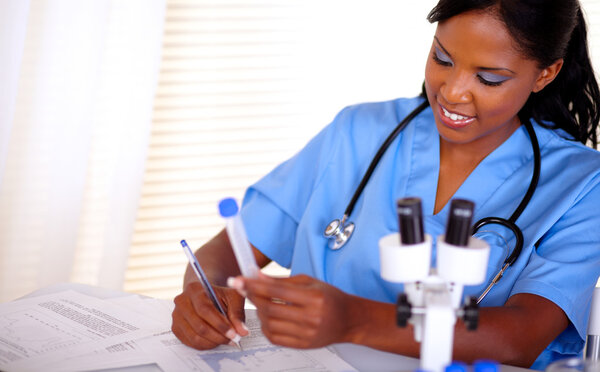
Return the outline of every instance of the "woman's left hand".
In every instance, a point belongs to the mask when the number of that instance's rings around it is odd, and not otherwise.
[[[299,348],[316,348],[340,342],[348,342],[349,332],[349,308],[351,300],[351,296],[330,285],[306,275],[299,275],[286,278],[273,278],[260,274],[258,278],[252,278],[238,277],[227,283],[247,296],[257,308],[257,313],[262,325],[263,333],[272,343],[288,347]]]

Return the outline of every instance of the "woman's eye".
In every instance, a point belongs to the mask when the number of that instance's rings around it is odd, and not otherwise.
[[[510,77],[508,77],[488,72],[483,71],[478,73],[477,76],[481,83],[485,85],[492,86],[498,86],[502,84],[504,82],[510,79]]]
[[[450,58],[436,47],[434,47],[434,51],[433,56],[434,61],[443,66],[452,66],[453,64]]]

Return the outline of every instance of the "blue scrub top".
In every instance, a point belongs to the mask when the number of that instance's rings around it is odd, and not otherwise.
[[[328,248],[328,240],[322,235],[325,228],[334,218],[340,218],[379,147],[397,124],[422,102],[423,97],[357,105],[346,108],[296,155],[283,163],[248,189],[243,202],[242,215],[251,243],[269,257],[295,274],[304,273],[329,283],[348,293],[384,302],[394,302],[403,288],[402,284],[387,282],[380,277],[379,238],[399,230],[395,202],[400,198],[409,196],[422,198],[425,229],[433,238],[444,233],[450,202],[437,215],[433,214],[439,171],[439,137],[431,108],[426,109],[408,124],[384,154],[350,216],[356,226],[353,236],[342,249],[335,251]],[[600,274],[600,153],[566,138],[563,132],[545,128],[532,121],[539,142],[542,158],[540,180],[531,200],[517,222],[524,234],[524,246],[521,254],[483,301],[481,306],[502,306],[510,296],[519,293],[530,293],[545,297],[559,306],[567,315],[571,324],[539,357],[531,368],[542,369],[550,362],[563,357],[581,354],[586,333],[592,291]],[[519,204],[529,186],[533,169],[533,151],[526,129],[522,126],[479,164],[453,196],[475,201],[474,221],[491,216],[508,218]],[[491,245],[486,283],[465,287],[465,295],[479,296],[498,270],[514,245],[514,235],[500,226],[488,225],[478,235]],[[434,248],[432,265],[436,266]]]

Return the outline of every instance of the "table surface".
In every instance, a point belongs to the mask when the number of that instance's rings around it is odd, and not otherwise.
[[[379,372],[406,371],[413,371],[419,369],[419,359],[381,351],[360,345],[343,343],[345,344],[336,344],[332,346],[337,353],[341,357],[359,371]],[[68,290],[74,290],[81,293],[103,299],[132,295],[132,293],[123,292],[76,283],[61,283],[35,291],[23,297],[33,297]],[[95,372],[163,372],[156,364],[149,364],[120,368],[98,370]],[[505,365],[501,365],[501,372],[522,372],[533,371],[529,369]]]

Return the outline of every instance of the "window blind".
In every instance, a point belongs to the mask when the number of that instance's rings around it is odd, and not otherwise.
[[[304,143],[312,130],[305,123],[304,99],[299,88],[301,76],[297,63],[298,25],[302,16],[298,11],[300,1],[205,1],[178,0],[168,2],[159,86],[155,100],[151,140],[142,192],[125,281],[125,290],[161,298],[171,298],[181,290],[182,278],[187,263],[178,241],[185,238],[193,248],[197,248],[223,227],[223,222],[217,213],[217,201],[229,195],[241,199],[245,187],[270,170],[275,163],[288,157]]]

